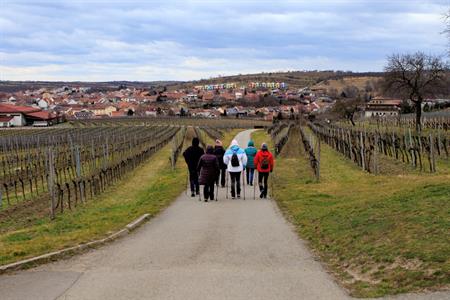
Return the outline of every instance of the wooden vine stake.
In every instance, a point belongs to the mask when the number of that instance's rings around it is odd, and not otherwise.
[[[52,149],[49,149],[48,154],[47,163],[48,161],[48,189],[50,196],[50,215],[51,219],[55,219],[55,205],[56,207],[55,200],[55,194],[54,189],[55,183],[55,179],[54,158],[54,153]]]
[[[319,182],[320,180],[320,169],[321,151],[321,143],[320,138],[317,138],[317,145],[316,150],[317,148],[316,155],[317,164],[316,167],[316,181]]]

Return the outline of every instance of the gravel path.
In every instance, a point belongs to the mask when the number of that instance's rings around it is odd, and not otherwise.
[[[246,187],[247,200],[237,200],[225,199],[225,189],[220,189],[218,202],[204,203],[183,194],[165,211],[132,234],[102,248],[65,260],[9,275],[0,276],[0,299],[201,299],[348,299],[347,295],[333,280],[314,259],[302,241],[298,239],[290,224],[286,222],[273,201],[266,199],[253,199],[253,188]],[[243,131],[236,137],[241,145],[246,145],[251,131]],[[438,293],[423,299],[445,299],[446,294]],[[406,299],[418,299],[422,296],[408,295]]]

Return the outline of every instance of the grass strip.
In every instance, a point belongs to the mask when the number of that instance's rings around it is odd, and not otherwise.
[[[319,183],[315,182],[308,162],[302,152],[299,136],[294,134],[277,160],[273,178],[276,201],[296,228],[300,236],[309,241],[311,249],[320,256],[344,287],[348,288],[353,296],[362,297],[378,297],[383,295],[443,288],[448,288],[450,281],[450,180],[449,173],[425,174],[409,173],[397,175],[373,175],[363,171],[351,162],[325,144],[322,144],[321,163],[321,179]],[[254,140],[269,139],[262,130],[254,134]]]

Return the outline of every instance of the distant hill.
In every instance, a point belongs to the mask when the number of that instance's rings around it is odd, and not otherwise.
[[[166,87],[170,90],[191,88],[197,85],[215,84],[224,83],[235,83],[239,85],[246,85],[250,82],[286,82],[291,89],[307,87],[321,87],[328,88],[333,87],[339,90],[347,84],[352,84],[362,89],[368,80],[378,80],[383,73],[375,72],[358,73],[347,71],[329,71],[300,71],[278,72],[267,72],[252,74],[242,74],[190,81],[124,81],[92,82],[74,81],[70,82],[62,81],[0,81],[0,92],[7,93],[16,92],[22,90],[34,90],[42,88],[56,88],[64,86],[77,87],[89,87],[96,91],[102,91],[115,90],[121,87],[139,88],[144,89],[159,87]]]
[[[96,90],[115,90],[122,86],[122,87],[139,88],[149,88],[154,87],[169,86],[180,82],[174,81],[152,81],[148,82],[128,81],[93,82],[73,81],[69,82],[63,81],[0,81],[0,92],[10,93],[19,91],[24,90],[34,90],[42,88],[49,88],[47,89],[59,88],[63,86],[76,87],[89,87]]]
[[[342,78],[355,78],[355,82],[364,82],[369,78],[378,78],[383,74],[374,72],[366,73],[359,73],[339,71],[291,71],[287,72],[266,72],[254,74],[243,74],[211,78],[185,82],[176,83],[170,86],[170,89],[175,89],[190,88],[197,85],[215,84],[224,83],[229,83],[233,82],[239,84],[245,85],[251,82],[284,82],[288,84],[290,88],[301,88],[309,86],[310,87],[331,80],[339,80]]]

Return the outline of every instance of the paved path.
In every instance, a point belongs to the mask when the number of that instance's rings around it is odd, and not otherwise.
[[[335,284],[332,279],[314,259],[305,246],[282,216],[273,201],[257,199],[237,200],[225,199],[225,189],[221,189],[218,202],[204,203],[183,194],[168,209],[132,234],[109,245],[72,258],[14,274],[0,276],[0,299],[218,299],[348,299],[344,291]],[[237,136],[240,145],[246,145],[250,131],[244,131]],[[248,186],[245,194],[253,196],[253,190]],[[435,294],[436,298],[426,299],[445,299],[443,294]],[[410,295],[406,299],[417,299]]]

